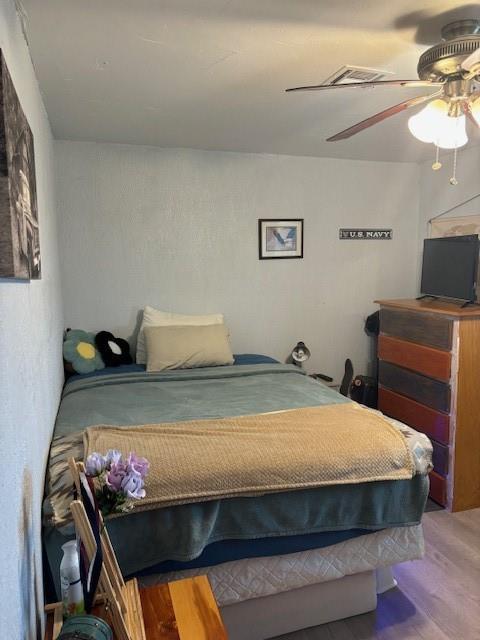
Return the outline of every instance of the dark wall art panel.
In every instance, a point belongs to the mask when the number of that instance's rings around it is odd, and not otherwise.
[[[33,135],[20,103],[2,52],[0,51],[0,227],[0,278],[37,279],[41,278],[41,265],[36,184],[35,175],[34,146]]]

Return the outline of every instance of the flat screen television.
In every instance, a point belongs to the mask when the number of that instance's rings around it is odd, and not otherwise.
[[[466,235],[442,238],[428,239],[424,240],[423,264],[422,268],[421,291],[422,295],[450,298],[466,301],[476,301],[476,289],[479,258],[480,244],[478,235]]]

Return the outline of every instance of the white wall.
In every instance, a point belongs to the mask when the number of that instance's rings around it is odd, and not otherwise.
[[[364,317],[375,310],[374,298],[414,295],[417,269],[418,186],[416,166],[410,165],[248,154],[161,149],[120,145],[70,142],[56,142],[64,306],[67,326],[92,330],[109,329],[127,338],[133,333],[139,311],[146,303],[167,310],[190,313],[225,312],[235,352],[263,352],[283,360],[297,340],[303,339],[314,353],[308,368],[340,376],[345,358],[351,356],[357,371],[364,372],[368,355],[368,339],[363,332]],[[305,219],[305,259],[258,261],[257,219],[299,217]],[[338,241],[338,228],[349,227],[394,227],[394,241]]]
[[[420,234],[422,239],[427,236],[429,219],[465,201],[480,192],[479,170],[480,164],[480,146],[468,146],[464,149],[459,151],[457,167],[457,173],[458,185],[453,186],[448,182],[452,172],[453,155],[447,155],[442,159],[443,165],[441,171],[432,171],[430,162],[423,163],[420,168],[421,177],[420,186]],[[480,213],[480,197],[447,214],[445,217],[465,216]]]
[[[480,146],[468,146],[458,152],[457,175],[458,184],[454,186],[449,183],[453,167],[453,154],[445,154],[442,158],[443,166],[440,171],[432,171],[430,162],[425,162],[419,168],[421,178],[419,196],[419,265],[417,278],[419,291],[421,275],[421,261],[423,253],[423,240],[429,237],[429,220],[434,217],[454,207],[452,211],[445,214],[445,218],[474,215],[480,215],[480,195],[470,201],[469,200],[480,193],[480,182],[478,178],[480,163]],[[477,297],[480,297],[480,277],[477,283]],[[467,204],[461,204],[467,200]]]
[[[0,445],[2,456],[0,468],[0,628],[2,636],[19,640],[40,638],[43,605],[40,530],[40,513],[44,482],[44,471],[63,377],[61,357],[62,317],[61,308],[53,175],[54,167],[51,132],[25,41],[11,0],[1,0],[0,5],[0,44],[20,100],[34,135],[42,263],[42,280],[29,282],[0,281]]]

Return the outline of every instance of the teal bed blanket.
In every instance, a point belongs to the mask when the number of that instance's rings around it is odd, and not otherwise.
[[[65,387],[56,423],[54,436],[65,435],[95,424],[128,425],[153,424],[161,422],[174,422],[192,419],[217,418],[253,414],[285,409],[349,402],[346,398],[304,374],[303,370],[292,365],[272,364],[238,365],[179,370],[157,373],[135,372],[75,379]]]
[[[223,540],[245,540],[357,529],[370,530],[419,524],[428,493],[428,477],[418,473],[411,480],[391,481],[324,487],[251,497],[239,497],[133,513],[108,521],[108,527],[123,573],[131,575],[168,560],[189,561],[199,556],[208,545]],[[306,375],[296,366],[276,364],[257,364],[174,371],[154,375],[139,371],[75,379],[65,386],[56,424],[49,465],[56,465],[55,451],[59,443],[73,441],[86,427],[97,424],[132,425],[243,415],[295,408],[351,402],[336,392]],[[47,554],[55,576],[59,561],[60,545],[73,534],[71,524],[53,526],[51,495],[58,489],[47,474],[46,496],[44,503],[44,537]]]

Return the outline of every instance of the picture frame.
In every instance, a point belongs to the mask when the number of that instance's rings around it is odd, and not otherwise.
[[[33,280],[41,278],[41,263],[34,147],[33,135],[8,70],[2,50],[0,48],[0,278],[10,278],[18,280]]]
[[[258,220],[259,260],[272,259],[280,259],[303,258],[304,226],[304,219],[280,219],[269,218]]]

